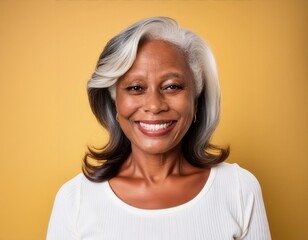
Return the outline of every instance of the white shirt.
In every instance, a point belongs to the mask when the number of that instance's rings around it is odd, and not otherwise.
[[[116,239],[123,240],[185,240],[190,239],[197,240],[222,240],[233,239],[266,240],[271,239],[260,187],[258,181],[251,173],[235,164],[222,163],[212,169],[208,179],[201,191],[191,200],[181,205],[166,209],[152,210],[140,209],[129,205],[122,201],[112,190],[108,182],[96,183],[87,180],[84,175],[80,174],[63,185],[57,194],[50,221],[46,240],[71,240],[75,239],[90,240]]]

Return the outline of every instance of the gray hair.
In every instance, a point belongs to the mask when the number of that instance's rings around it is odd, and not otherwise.
[[[197,35],[191,31],[181,28],[174,19],[166,17],[154,17],[141,20],[124,30],[108,42],[98,61],[96,69],[88,83],[88,91],[90,103],[93,111],[100,123],[111,133],[109,143],[104,147],[104,151],[108,149],[118,149],[115,145],[119,144],[118,140],[123,134],[118,123],[115,120],[115,98],[116,93],[115,89],[118,79],[126,73],[131,67],[135,61],[140,41],[162,40],[175,45],[182,50],[194,77],[194,82],[196,97],[198,102],[197,109],[196,121],[188,131],[183,140],[184,141],[189,136],[194,139],[187,139],[193,147],[185,153],[192,155],[191,158],[200,159],[206,158],[208,167],[210,164],[209,160],[216,162],[219,160],[206,151],[212,148],[221,151],[220,158],[227,157],[222,153],[228,154],[228,150],[221,149],[210,144],[209,141],[219,121],[220,109],[220,90],[215,60],[213,55],[208,45]],[[92,150],[91,151],[90,157],[97,158]],[[202,163],[196,163],[193,165],[202,166],[206,166]]]

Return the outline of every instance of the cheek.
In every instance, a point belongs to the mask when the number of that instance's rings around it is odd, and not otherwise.
[[[193,97],[190,96],[185,98],[179,99],[174,103],[174,108],[177,109],[178,112],[181,113],[182,117],[187,118],[191,118],[194,116],[195,110],[195,102]]]
[[[131,99],[133,98],[120,96],[116,98],[116,102],[117,110],[118,114],[122,116],[122,117],[126,117],[126,118],[132,115],[139,107],[139,101],[136,101],[136,99]]]

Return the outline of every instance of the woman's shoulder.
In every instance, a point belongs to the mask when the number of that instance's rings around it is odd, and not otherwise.
[[[94,188],[104,183],[94,183],[87,179],[83,173],[79,173],[74,177],[69,180],[62,185],[58,191],[57,196],[64,196],[68,197],[71,196],[77,196],[81,194],[79,193],[85,189],[89,189]]]
[[[83,174],[81,173],[79,173],[79,174],[69,180],[62,185],[58,191],[56,195],[56,199],[55,200],[56,202],[60,201],[61,202],[70,200],[75,199],[77,198],[80,192],[81,185],[85,178]]]
[[[106,181],[100,182],[93,182],[86,178],[86,177],[83,173],[79,173],[79,174],[69,180],[62,185],[58,191],[56,195],[56,202],[60,202],[70,204],[75,204],[77,207],[81,200],[86,198],[90,198],[94,196],[98,197],[98,195],[103,195],[103,197],[105,193],[104,189],[106,189]]]
[[[259,182],[255,176],[249,171],[241,167],[237,164],[222,163],[217,166],[217,178],[219,185],[216,187],[217,191],[222,191],[228,195],[228,199],[235,199],[236,205],[235,209],[239,209],[234,215],[242,229],[242,234],[240,239],[243,239],[244,237],[256,239],[256,235],[258,239],[270,239],[270,235],[263,200],[261,188]]]
[[[254,195],[258,195],[261,194],[261,188],[258,180],[257,179],[254,174],[253,174],[248,170],[240,166],[236,163],[222,163],[216,166],[217,170],[217,177],[227,185],[231,185],[236,186],[236,188],[242,192],[242,194],[249,193]]]
[[[239,164],[235,163],[230,163],[225,162],[218,164],[216,167],[217,171],[222,173],[222,175],[231,175],[236,176],[240,178],[249,179],[253,181],[257,180],[255,176],[248,170],[240,166]]]
[[[57,193],[54,201],[53,208],[49,224],[48,230],[47,239],[58,239],[57,234],[60,234],[63,229],[61,224],[65,225],[66,223],[70,226],[74,226],[77,218],[80,202],[80,187],[82,182],[84,178],[83,174],[79,174],[68,181],[61,186]],[[57,228],[57,231],[53,230]]]

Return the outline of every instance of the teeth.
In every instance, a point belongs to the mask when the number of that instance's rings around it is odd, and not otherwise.
[[[171,125],[172,123],[172,122],[160,124],[148,124],[140,122],[139,123],[140,125],[143,129],[151,131],[156,131],[165,129]]]

